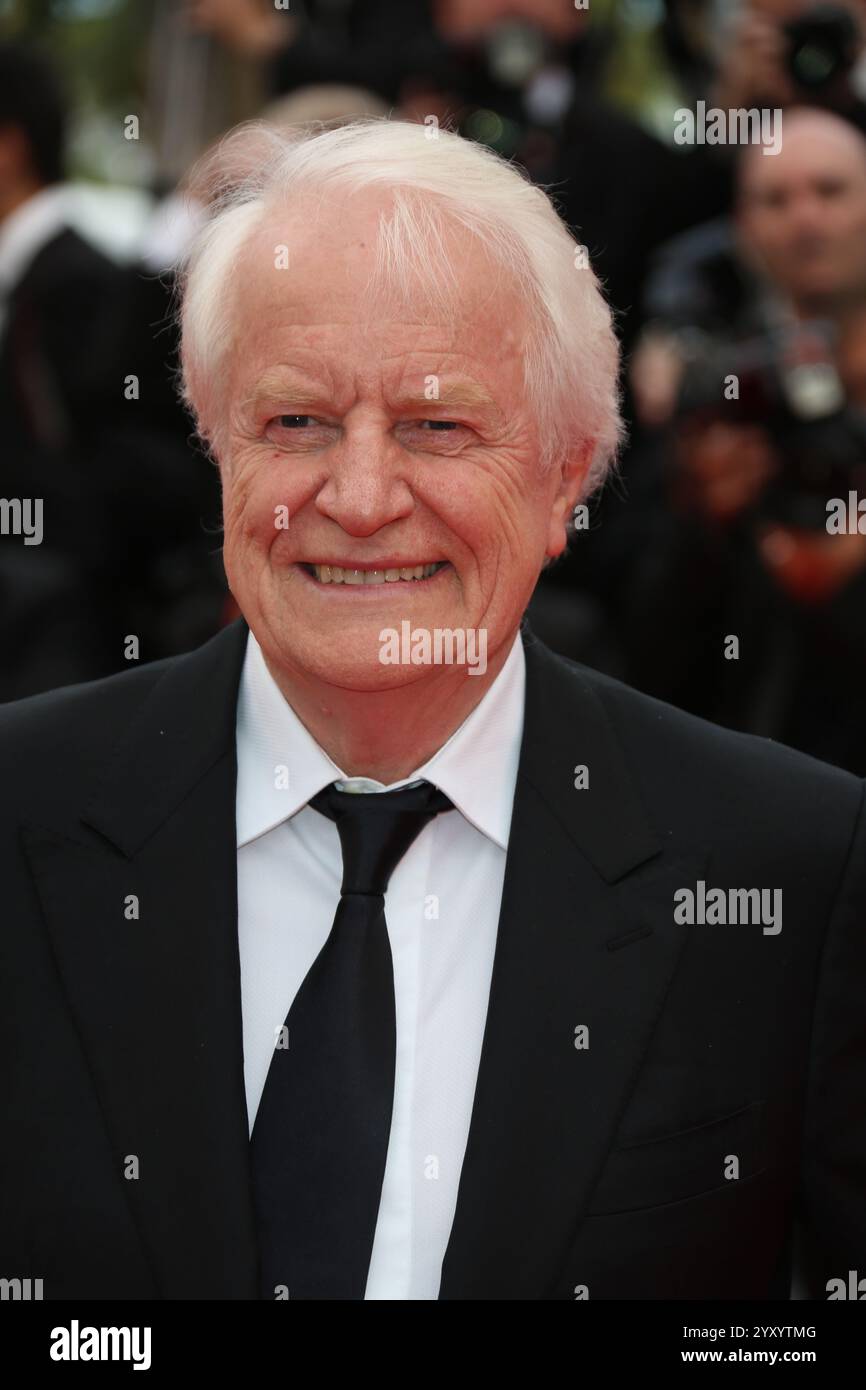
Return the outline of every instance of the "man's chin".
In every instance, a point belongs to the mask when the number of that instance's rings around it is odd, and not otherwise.
[[[430,676],[429,668],[408,664],[385,664],[379,659],[378,650],[372,655],[348,654],[344,646],[332,651],[325,645],[320,645],[315,652],[292,652],[289,670],[302,674],[306,681],[345,690],[374,693],[407,688]]]

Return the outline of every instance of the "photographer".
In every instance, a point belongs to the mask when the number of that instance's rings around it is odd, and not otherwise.
[[[682,316],[668,327],[674,417],[655,434],[654,458],[663,459],[652,536],[637,571],[628,619],[629,678],[644,689],[722,723],[771,736],[859,773],[866,773],[866,747],[856,690],[866,688],[866,538],[855,527],[837,535],[828,525],[832,501],[866,493],[866,141],[842,120],[825,112],[803,110],[786,116],[784,149],[770,160],[753,148],[743,155],[733,242],[738,257],[728,293],[704,294],[690,326]]]
[[[866,131],[866,104],[863,100],[860,78],[864,41],[863,10],[858,0],[835,0],[744,0],[738,5],[724,6],[725,28],[721,38],[719,66],[712,104],[725,108],[764,106],[788,108],[804,102],[838,112]]]

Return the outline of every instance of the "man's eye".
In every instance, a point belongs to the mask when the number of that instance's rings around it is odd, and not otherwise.
[[[281,415],[277,417],[275,422],[281,426],[290,429],[296,429],[312,422],[314,417],[307,415]]]
[[[459,428],[459,423],[454,421],[439,419],[427,419],[419,422],[420,428],[428,427],[432,430],[443,431],[449,431]]]

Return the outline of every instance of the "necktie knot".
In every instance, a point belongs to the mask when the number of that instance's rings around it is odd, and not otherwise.
[[[343,863],[342,895],[384,895],[393,871],[425,825],[441,812],[452,809],[453,803],[437,788],[425,781],[419,785],[406,787],[389,792],[360,793],[342,792],[333,783],[312,797],[309,805],[335,822],[340,837]]]

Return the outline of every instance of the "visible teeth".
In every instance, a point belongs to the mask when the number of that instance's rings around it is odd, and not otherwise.
[[[316,578],[323,583],[340,583],[362,585],[389,583],[400,580],[413,581],[432,576],[445,562],[439,561],[397,569],[375,570],[347,569],[336,566],[312,564],[312,568]]]

